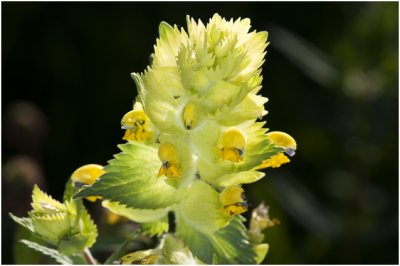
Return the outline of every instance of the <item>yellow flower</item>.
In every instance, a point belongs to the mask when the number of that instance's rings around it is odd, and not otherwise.
[[[178,163],[175,146],[169,142],[165,142],[160,146],[158,151],[158,155],[162,163],[162,164],[160,168],[158,176],[159,176],[166,175],[164,176],[175,178],[180,176],[180,171],[178,167]]]
[[[102,166],[101,165],[93,164],[89,164],[81,167],[74,171],[75,172],[71,175],[71,179],[75,187],[77,187],[80,191],[82,188],[82,186],[86,185],[90,185],[96,181],[99,177],[105,173]],[[102,197],[93,196],[89,196],[91,197],[87,197],[88,200],[93,202]]]
[[[236,128],[229,128],[222,134],[221,141],[221,146],[219,150],[219,156],[224,160],[235,162],[239,162],[243,161],[243,154],[245,150],[246,142],[246,138],[244,134],[240,129]]]
[[[237,215],[247,211],[248,206],[245,195],[244,190],[239,186],[229,186],[224,189],[220,194],[220,201],[224,211],[226,213],[229,215]]]
[[[124,115],[121,121],[121,128],[126,130],[123,139],[126,140],[135,140],[139,141],[148,140],[153,136],[151,127],[151,123],[149,118],[144,111],[140,103],[135,103],[134,109],[130,111]]]

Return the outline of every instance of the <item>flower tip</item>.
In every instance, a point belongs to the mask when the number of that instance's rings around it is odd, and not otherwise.
[[[288,134],[284,132],[278,131],[273,131],[266,134],[267,137],[275,146],[280,147],[285,149],[285,153],[290,156],[294,155],[297,148],[297,144],[294,138]]]

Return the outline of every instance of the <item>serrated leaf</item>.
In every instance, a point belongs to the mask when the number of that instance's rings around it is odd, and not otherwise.
[[[108,209],[114,213],[125,217],[133,221],[140,223],[151,222],[159,219],[166,215],[168,211],[168,208],[160,209],[148,210],[150,209],[138,209],[130,208],[126,207],[126,205],[119,204],[116,202],[112,202],[107,200],[103,200],[105,201],[102,201],[102,206]]]
[[[61,237],[67,235],[70,231],[71,227],[69,219],[65,213],[41,214],[37,214],[31,211],[29,215],[32,220],[33,225],[35,229],[35,232],[45,239],[49,241],[49,243],[56,245]]]
[[[62,264],[70,265],[73,264],[73,261],[67,256],[61,254],[60,252],[55,249],[49,248],[45,246],[39,244],[28,240],[21,240],[22,243],[35,250],[51,257],[57,261],[58,262]]]
[[[81,214],[81,226],[80,231],[82,235],[87,236],[87,242],[85,246],[89,248],[96,242],[96,240],[98,233],[96,224],[94,223],[86,209],[82,209]]]
[[[206,264],[211,264],[215,262],[219,264],[256,264],[256,253],[254,252],[246,234],[246,229],[242,223],[243,220],[239,217],[234,218],[229,225],[219,230],[212,234],[206,234],[202,233],[185,220],[183,216],[179,213],[178,218],[177,234],[189,248],[193,255]]]
[[[169,228],[168,216],[165,215],[165,216],[158,220],[150,222],[140,224],[141,231],[145,234],[151,236],[160,236],[164,233],[168,232]]]
[[[45,193],[45,192],[41,191],[37,185],[35,185],[33,190],[32,197],[32,203],[31,203],[33,210],[33,212],[38,213],[42,213],[46,214],[51,213],[62,212],[66,209],[64,205],[50,196]]]
[[[58,249],[61,253],[66,255],[70,255],[82,252],[85,248],[88,241],[89,237],[88,235],[77,234],[72,236],[67,236],[61,239],[58,244]]]
[[[118,147],[123,151],[116,155],[114,159],[109,162],[110,164],[104,168],[106,172],[99,180],[76,194],[76,198],[82,198],[90,196],[101,196],[105,199],[125,205],[128,207],[142,209],[158,209],[167,207],[177,202],[178,196],[177,189],[169,185],[165,181],[165,177],[157,177],[161,163],[158,157],[156,148],[135,142],[129,142]]]
[[[185,221],[189,223],[200,232],[207,233],[213,233],[219,229],[229,224],[232,217],[226,214],[222,210],[223,208],[220,202],[218,192],[214,190],[211,186],[204,182],[199,180],[196,180],[187,192],[185,197],[179,206],[180,214],[185,217]]]
[[[12,213],[9,213],[10,217],[17,223],[27,229],[32,232],[35,232],[33,224],[31,219],[26,217],[21,218],[19,217],[14,216]]]
[[[31,231],[23,227],[18,227],[15,231],[13,240],[13,258],[15,264],[44,264],[53,262],[54,263],[52,259],[47,256],[32,249],[28,247],[24,244],[20,242],[21,239],[25,239],[33,241],[39,244],[46,243],[40,239],[35,238]]]

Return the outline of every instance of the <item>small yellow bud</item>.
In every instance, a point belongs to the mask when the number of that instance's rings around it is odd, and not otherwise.
[[[180,175],[180,171],[179,171],[177,158],[175,146],[169,142],[164,142],[166,143],[161,144],[158,150],[158,155],[160,159],[162,162],[162,164],[159,171],[158,176],[160,176],[164,175],[168,177],[179,177]]]
[[[230,186],[225,188],[220,194],[220,202],[223,207],[224,212],[225,212],[229,215],[237,215],[246,212],[248,207],[244,191],[240,186]]]
[[[152,135],[150,128],[150,121],[148,117],[141,107],[130,111],[124,115],[121,121],[121,128],[126,130],[125,134],[123,138],[125,140],[135,140],[140,141],[150,139]]]
[[[274,131],[266,134],[267,137],[275,146],[284,148],[287,155],[292,156],[294,155],[297,148],[297,144],[293,137],[286,133],[278,131]]]
[[[223,160],[227,160],[233,162],[241,162],[243,159],[243,154],[245,149],[246,143],[246,138],[244,134],[240,129],[234,128],[228,128],[223,134],[220,142],[222,147],[219,150],[219,155]]]
[[[197,116],[197,109],[196,105],[192,102],[189,102],[185,107],[182,114],[182,118],[184,123],[185,128],[189,130],[195,127],[196,126],[198,117]]]
[[[74,171],[72,175],[71,174],[71,179],[75,187],[81,190],[81,187],[85,185],[90,185],[96,181],[99,177],[105,173],[102,166],[101,165],[93,164],[89,164],[81,167]],[[86,198],[88,199],[88,200],[93,202],[100,198],[101,197],[91,196]]]
[[[177,158],[176,155],[176,151],[175,147],[172,143],[168,142],[164,142],[166,143],[161,144],[158,150],[158,155],[161,161],[164,162],[170,161],[171,162],[176,162]]]

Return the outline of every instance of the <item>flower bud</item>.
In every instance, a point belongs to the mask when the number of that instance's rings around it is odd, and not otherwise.
[[[99,177],[105,173],[102,166],[101,165],[93,164],[89,164],[83,166],[79,168],[71,175],[71,179],[75,187],[81,190],[83,185],[90,185],[96,181]],[[88,199],[88,200],[93,202],[97,200],[95,199],[100,199],[100,197],[92,196],[86,198]]]
[[[189,130],[193,128],[194,128],[197,123],[197,109],[196,105],[192,102],[189,102],[186,106],[183,111],[182,117],[184,124],[185,128]]]

